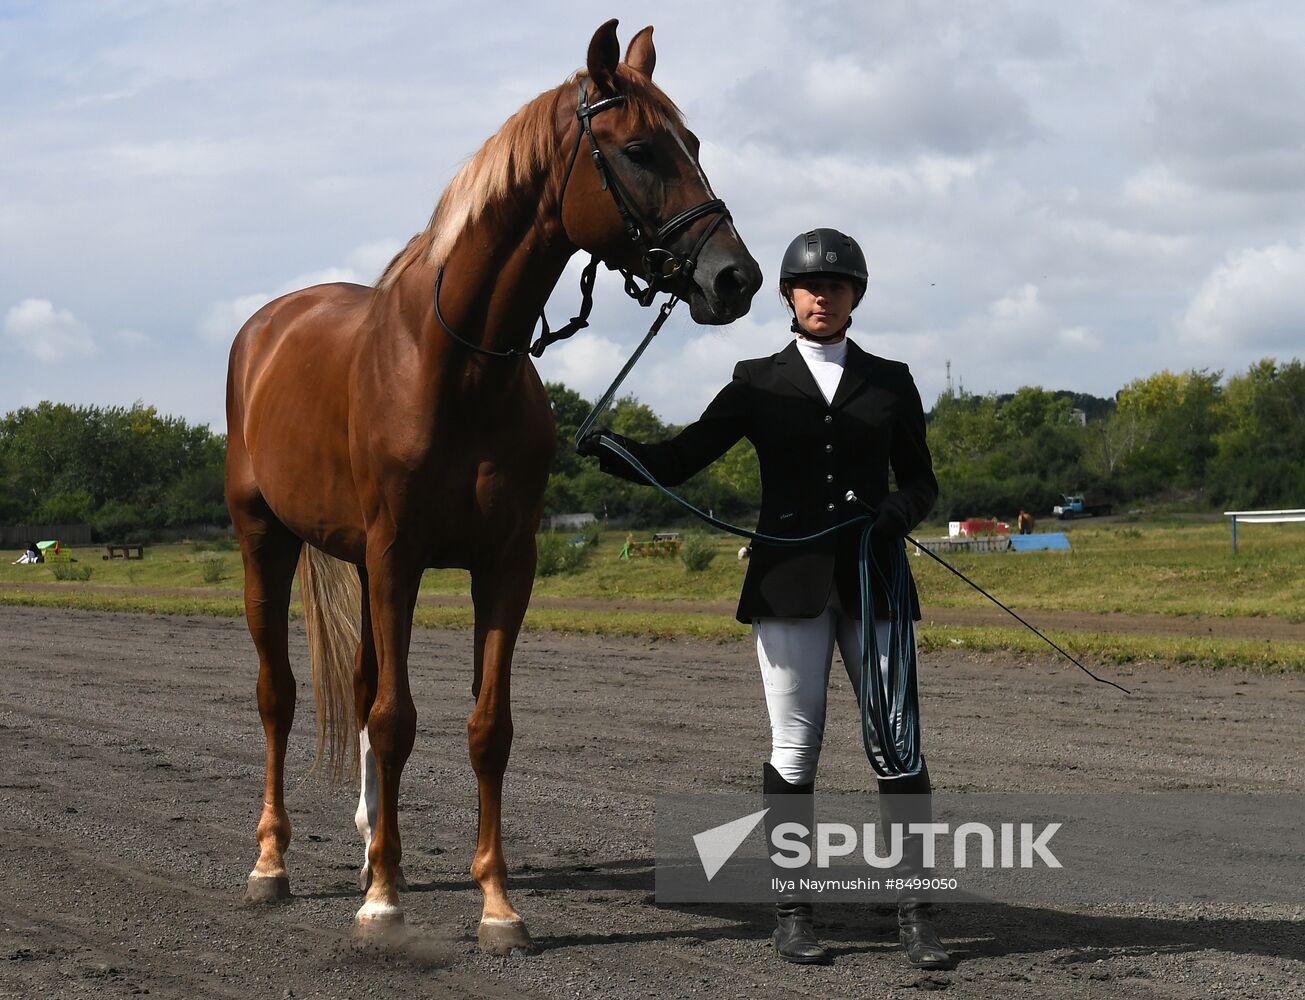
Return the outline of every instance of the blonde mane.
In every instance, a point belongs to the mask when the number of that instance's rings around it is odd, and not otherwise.
[[[578,73],[557,88],[541,94],[514,113],[460,169],[441,196],[426,228],[412,237],[406,246],[390,261],[377,282],[377,290],[390,290],[409,265],[422,260],[433,265],[442,263],[466,228],[476,222],[491,205],[501,203],[514,192],[535,189],[539,174],[547,172],[558,159],[560,142],[570,140],[570,129],[565,140],[560,139],[556,131],[557,105],[563,93],[577,86],[584,74]],[[621,64],[616,73],[629,108],[643,127],[682,125],[681,113],[663,92],[647,78]],[[557,210],[551,198],[540,201],[540,211]]]

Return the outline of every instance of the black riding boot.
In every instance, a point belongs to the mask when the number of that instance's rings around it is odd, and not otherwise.
[[[910,823],[928,823],[932,821],[931,788],[927,767],[923,763],[920,773],[910,777],[879,781],[881,826],[887,846],[892,824],[900,824],[903,830],[902,843],[903,858],[896,875],[905,879],[929,877],[923,863],[924,837],[920,834],[910,834],[905,831]],[[952,960],[941,941],[932,921],[932,905],[926,894],[913,890],[905,890],[898,895],[898,915],[899,939],[912,965],[928,969],[944,969],[952,967]]]
[[[813,934],[812,904],[801,898],[802,894],[796,890],[779,892],[776,905],[777,927],[771,937],[777,956],[787,961],[803,964],[822,964],[830,962],[830,956]],[[810,848],[814,814],[813,793],[814,783],[799,785],[790,784],[767,761],[763,768],[763,795],[766,808],[765,823],[768,849],[773,853],[771,836],[774,829],[784,822],[798,822],[809,832],[802,839]],[[808,875],[808,868],[785,868],[772,864],[772,872],[775,878],[796,881]]]

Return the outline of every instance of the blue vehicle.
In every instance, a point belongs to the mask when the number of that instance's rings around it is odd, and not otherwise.
[[[1061,520],[1108,515],[1112,513],[1113,507],[1108,504],[1098,504],[1090,505],[1086,504],[1083,495],[1063,495],[1064,504],[1053,506],[1053,514]]]

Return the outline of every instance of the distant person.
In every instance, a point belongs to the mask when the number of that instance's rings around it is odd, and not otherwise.
[[[28,541],[24,551],[17,560],[14,561],[13,565],[26,564],[37,564],[45,562],[43,556],[35,542]]]
[[[1035,524],[1035,520],[1033,516],[1022,508],[1019,512],[1017,520],[1018,530],[1020,535],[1032,534]]]
[[[642,444],[599,427],[576,443],[579,454],[599,457],[601,470],[641,484],[647,481],[599,442],[605,436],[623,445],[660,481],[674,486],[716,460],[741,438],[751,439],[759,457],[763,490],[758,530],[795,538],[838,526],[864,510],[845,496],[852,492],[878,511],[871,536],[881,565],[928,512],[938,495],[919,394],[906,364],[872,355],[846,337],[853,312],[867,289],[866,259],[854,239],[828,227],[803,233],[791,242],[781,264],[779,290],[793,318],[794,340],[772,357],[743,361],[700,418],[668,442]],[[831,659],[836,644],[859,699],[871,697],[860,685],[861,641],[859,563],[860,524],[802,546],[754,541],[736,617],[752,627],[772,732],[771,758],[762,766],[767,835],[784,819],[812,830],[812,795],[823,738]],[[813,933],[812,907],[805,894],[780,890],[772,940],[777,957],[795,963],[826,963],[832,958]],[[930,902],[907,890],[898,899],[899,938],[912,965],[929,968],[948,968],[952,962],[933,925]],[[878,781],[882,825],[903,821],[888,814],[909,799],[922,814],[909,822],[927,821],[931,778],[922,758],[918,773]],[[873,627],[878,636],[881,670],[886,670],[890,611],[885,595],[876,589]],[[922,872],[923,834],[908,832],[903,838],[903,871]],[[915,589],[908,579],[911,615],[920,619]],[[890,491],[890,470],[898,487]]]

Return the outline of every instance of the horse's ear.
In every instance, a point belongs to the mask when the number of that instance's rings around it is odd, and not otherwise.
[[[610,93],[615,92],[615,76],[620,57],[620,52],[616,34],[618,19],[611,19],[601,26],[595,33],[590,43],[587,56],[587,72],[599,90]]]
[[[631,40],[626,50],[625,62],[629,67],[641,73],[651,80],[656,62],[656,53],[652,37],[654,28],[650,25],[638,32]]]

